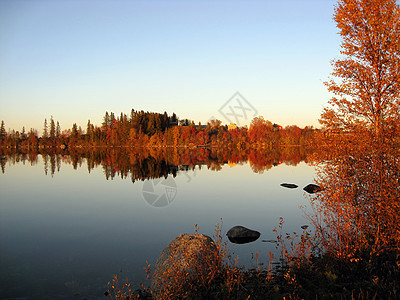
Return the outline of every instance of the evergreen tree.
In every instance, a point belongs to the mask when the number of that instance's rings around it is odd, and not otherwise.
[[[112,112],[110,113],[110,117],[109,124],[107,125],[112,125],[113,124],[115,119],[116,119],[115,116],[116,115]]]
[[[50,125],[50,138],[53,139],[55,138],[56,134],[55,135],[56,131],[55,124],[53,117],[54,116],[51,116]]]
[[[170,123],[174,125],[177,125],[178,121],[178,119],[175,113],[174,112],[171,118]]]
[[[136,114],[134,109],[131,109],[130,120],[130,124],[132,125],[134,121]]]
[[[89,135],[90,135],[91,129],[91,123],[89,118],[87,125],[86,134]]]
[[[107,128],[110,124],[110,117],[108,112],[106,111],[105,115],[103,119],[102,127],[105,128]]]
[[[88,141],[93,142],[94,138],[94,128],[93,124],[91,124],[90,120],[88,120],[86,133],[87,139]]]
[[[152,114],[150,114],[148,119],[148,123],[145,134],[146,133],[150,136],[154,134],[156,130],[156,127],[155,124],[156,126],[155,122],[156,124],[154,117],[156,117]]]
[[[6,133],[5,124],[4,120],[1,121],[0,134],[0,138],[4,138],[6,137]]]
[[[77,139],[79,134],[77,124],[75,123],[73,123],[71,134],[71,140],[73,143],[76,142]]]
[[[23,140],[25,140],[27,136],[25,131],[25,127],[23,126],[21,133],[21,135],[20,135]]]
[[[162,119],[162,126],[163,130],[162,128],[163,131],[167,128],[169,127],[169,118],[167,112],[164,112]]]
[[[45,117],[44,124],[42,138],[47,139],[48,137],[48,127],[47,120]]]
[[[61,133],[61,130],[59,122],[57,121],[56,129],[56,133],[55,133],[57,138],[60,137]]]

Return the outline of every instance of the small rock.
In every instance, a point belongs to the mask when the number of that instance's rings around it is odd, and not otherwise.
[[[252,242],[256,240],[260,237],[260,232],[252,230],[242,226],[233,226],[227,233],[228,239],[233,243],[239,244],[243,244]]]
[[[283,186],[281,187],[285,187],[288,188],[293,189],[298,187],[298,185],[289,183],[283,183],[279,185]]]
[[[321,187],[315,184],[309,184],[303,188],[303,190],[311,194],[316,193],[321,191],[322,189]]]

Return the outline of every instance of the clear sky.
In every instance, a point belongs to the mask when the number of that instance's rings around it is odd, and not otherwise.
[[[149,111],[175,113],[181,118],[188,118],[204,124],[213,116],[225,123],[229,123],[219,111],[235,92],[240,92],[258,115],[281,125],[318,126],[318,119],[330,96],[323,84],[331,71],[330,61],[339,55],[339,37],[333,20],[334,0],[275,0],[253,1],[220,0],[212,1],[122,1],[118,0],[74,1],[0,0],[0,119],[5,121],[7,129],[37,128],[41,134],[44,120],[52,115],[60,124],[62,129],[71,128],[73,121],[85,128],[88,119],[99,126],[106,111],[129,114],[131,109]],[[251,116],[247,113],[247,120],[242,119],[241,125],[250,123]]]

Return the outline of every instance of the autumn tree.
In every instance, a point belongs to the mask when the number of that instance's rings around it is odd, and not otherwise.
[[[317,213],[314,221],[325,250],[341,258],[356,258],[362,253],[373,257],[392,250],[400,251],[400,229],[398,218],[400,211],[399,199],[400,195],[399,189],[400,167],[397,125],[400,120],[400,9],[395,0],[339,0],[335,10],[334,17],[342,39],[341,48],[342,57],[333,61],[333,79],[326,83],[329,91],[333,92],[335,96],[330,100],[331,107],[325,109],[320,120],[326,129],[317,134],[316,144],[319,149],[316,160],[323,163],[316,180],[324,189],[311,201]]]
[[[212,119],[214,120],[210,120],[207,124],[206,131],[209,135],[214,134],[216,134],[218,132],[218,128],[221,126],[222,122],[219,120]]]
[[[38,135],[37,130],[36,130],[32,128],[31,128],[28,134],[28,142],[32,147],[36,147],[38,143]]]
[[[274,140],[276,136],[274,134],[273,125],[270,121],[266,120],[261,116],[257,117],[255,117],[251,122],[248,132],[249,138],[252,143],[272,143]]]
[[[321,124],[330,129],[349,129],[357,127],[364,127],[372,130],[376,136],[380,136],[386,125],[398,122],[400,113],[400,10],[395,0],[339,0],[335,9],[334,18],[342,38],[341,47],[342,57],[333,61],[333,78],[325,83],[329,91],[335,95],[329,102],[331,107],[325,109],[320,120]]]

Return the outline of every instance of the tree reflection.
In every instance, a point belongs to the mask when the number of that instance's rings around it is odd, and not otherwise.
[[[249,162],[253,172],[262,173],[282,163],[294,165],[306,160],[307,154],[303,148],[294,147],[270,150],[266,149],[251,149],[243,150],[227,148],[183,148],[174,147],[156,148],[93,148],[89,151],[77,148],[66,150],[49,150],[43,149],[37,152],[18,152],[7,149],[0,152],[2,172],[5,172],[7,162],[14,164],[21,161],[28,161],[33,165],[39,163],[38,156],[42,157],[45,174],[53,175],[61,170],[61,164],[71,164],[75,170],[85,164],[89,173],[95,168],[101,167],[107,180],[111,180],[117,176],[123,179],[130,178],[133,182],[164,177],[170,175],[175,176],[179,172],[186,172],[190,170],[205,168],[215,171],[221,170],[223,165],[228,164],[232,166]]]

